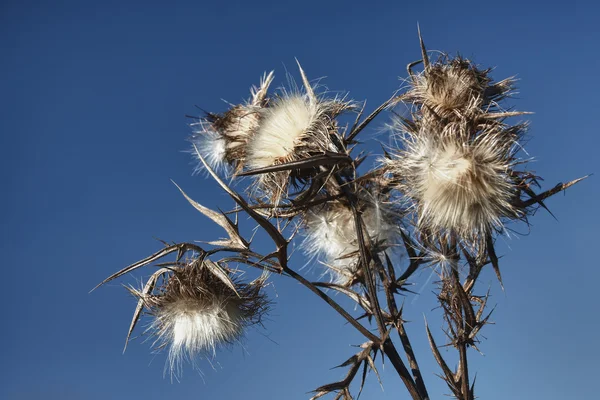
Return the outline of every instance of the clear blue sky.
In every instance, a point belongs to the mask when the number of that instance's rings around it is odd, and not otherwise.
[[[134,341],[123,356],[121,351],[134,303],[117,282],[88,295],[89,290],[110,273],[160,248],[154,237],[172,241],[210,240],[222,233],[188,205],[168,179],[175,179],[190,195],[207,206],[229,207],[232,203],[212,183],[194,175],[185,140],[190,132],[185,114],[199,114],[194,105],[213,111],[225,110],[222,100],[241,101],[264,70],[276,69],[276,84],[284,83],[285,67],[294,72],[294,57],[300,59],[310,78],[327,77],[324,81],[331,90],[347,90],[357,101],[367,98],[369,111],[398,88],[407,63],[420,58],[415,28],[418,20],[429,48],[464,54],[483,66],[496,66],[494,78],[518,75],[520,92],[513,102],[517,109],[534,111],[527,151],[537,160],[530,166],[546,179],[544,187],[599,170],[598,149],[600,8],[592,2],[471,2],[458,6],[456,2],[253,2],[78,1],[3,1],[0,7],[0,134],[0,173],[4,189],[0,197],[3,304],[1,329],[0,390],[1,399],[259,399],[305,399],[312,388],[342,377],[344,370],[329,370],[349,357],[361,339],[318,299],[290,280],[275,278],[275,308],[264,330],[250,330],[243,345],[219,353],[214,371],[206,362],[201,363],[205,378],[188,368],[179,384],[162,378],[165,355],[151,356],[148,342]],[[481,348],[485,355],[471,354],[471,372],[477,372],[477,393],[483,400],[542,399],[592,398],[597,393],[599,316],[597,238],[599,222],[597,176],[548,201],[558,221],[543,211],[534,217],[530,235],[514,235],[501,246],[505,294],[490,275],[483,276],[482,289],[492,286],[496,325],[486,327]],[[423,312],[428,316],[439,342],[443,341],[430,287],[418,287],[421,296],[406,298],[406,319],[433,399],[447,393],[424,339]],[[363,399],[408,398],[389,364],[385,365],[383,393],[372,376]],[[381,118],[367,136],[372,136],[387,118]],[[292,265],[302,266],[301,255]]]

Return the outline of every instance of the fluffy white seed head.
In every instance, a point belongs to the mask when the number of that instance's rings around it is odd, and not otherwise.
[[[338,148],[334,143],[332,136],[338,135],[337,116],[353,107],[351,103],[336,98],[328,99],[317,96],[302,69],[300,68],[303,84],[303,90],[282,91],[278,96],[271,99],[268,106],[260,109],[260,122],[255,133],[248,142],[246,157],[246,165],[249,170],[258,169],[301,160],[328,152],[344,152],[344,149]],[[304,185],[310,182],[315,173],[315,168],[306,168],[292,171],[288,170],[258,174],[256,186],[252,194],[269,199],[272,204],[278,205],[288,192],[289,183]]]
[[[309,135],[311,128],[319,116],[318,110],[315,102],[311,101],[308,97],[296,94],[276,99],[272,106],[263,110],[262,115],[262,122],[248,148],[248,165],[251,169],[266,167],[292,159],[292,154],[296,146]]]
[[[248,284],[240,283],[233,279],[231,273],[215,264],[211,269],[206,266],[210,261],[205,260],[203,264],[192,262],[184,267],[176,269],[165,278],[162,286],[158,287],[151,293],[129,289],[135,296],[142,300],[146,310],[153,318],[147,331],[155,338],[154,344],[157,349],[168,348],[168,366],[172,374],[179,372],[184,361],[188,360],[194,364],[197,357],[204,354],[214,355],[216,348],[239,340],[248,326],[259,323],[263,314],[268,311],[268,301],[262,291],[267,276],[260,278]],[[212,270],[221,270],[219,274],[215,274]]]
[[[347,283],[357,271],[360,250],[356,232],[356,226],[353,214],[348,205],[336,201],[320,208],[310,210],[305,216],[304,225],[304,238],[302,246],[307,254],[312,258],[318,258],[327,266],[334,282],[341,284]],[[362,207],[362,218],[366,231],[375,247],[374,252],[382,252],[388,247],[396,244],[399,230],[395,214],[390,207],[375,199],[369,198]]]
[[[468,240],[487,235],[493,228],[501,228],[503,218],[518,218],[521,212],[513,205],[516,192],[514,180],[511,176],[511,170],[515,163],[514,154],[518,135],[513,131],[497,126],[492,126],[472,138],[457,132],[443,135],[426,132],[411,134],[404,132],[401,141],[403,149],[384,161],[395,176],[399,177],[401,183],[398,188],[416,208],[419,227],[436,233],[453,232]]]
[[[395,185],[408,204],[413,206],[421,232],[440,237],[450,234],[455,235],[482,250],[487,236],[495,229],[502,229],[504,219],[522,218],[524,214],[515,200],[519,196],[518,179],[513,169],[518,162],[515,156],[519,140],[526,128],[525,124],[511,126],[505,123],[505,118],[522,114],[518,112],[506,112],[500,108],[499,101],[508,96],[514,87],[511,78],[495,83],[489,76],[489,70],[480,70],[468,60],[458,57],[451,59],[444,55],[438,61],[428,64],[420,74],[411,76],[409,88],[402,99],[411,104],[411,119],[398,118],[393,125],[399,145],[384,161]]]
[[[236,340],[242,335],[244,324],[243,317],[236,301],[230,298],[213,297],[212,304],[192,299],[181,299],[164,305],[157,313],[151,327],[158,335],[161,343],[169,343],[169,349],[168,360],[171,371],[179,371],[183,360],[194,360],[197,354],[208,352],[214,354],[216,348],[219,344],[232,342]]]

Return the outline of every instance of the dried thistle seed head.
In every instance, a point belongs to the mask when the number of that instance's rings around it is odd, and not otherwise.
[[[263,168],[285,163],[298,161],[327,152],[344,152],[332,139],[332,135],[336,137],[338,128],[335,118],[353,106],[349,102],[337,99],[325,99],[316,96],[301,68],[300,70],[304,84],[304,92],[294,91],[290,93],[284,91],[277,97],[272,100],[269,106],[260,110],[260,123],[255,133],[248,142],[246,166],[251,170]],[[285,171],[271,172],[258,175],[258,189],[274,204],[278,204],[287,193],[290,175],[301,181],[309,180],[315,172],[313,168],[305,171]]]
[[[399,131],[401,147],[384,161],[392,175],[397,177],[397,188],[416,209],[419,228],[435,232],[452,232],[467,240],[471,241],[501,227],[504,218],[521,218],[524,214],[516,202],[518,195],[517,181],[513,178],[512,170],[517,162],[515,155],[518,140],[524,129],[523,125],[508,127],[499,123],[487,124],[481,131],[473,132],[469,120],[462,123],[447,124],[442,132],[430,132],[425,125],[415,132],[405,130],[406,126],[398,122],[395,126]]]
[[[245,328],[260,322],[262,315],[268,311],[269,303],[262,290],[265,283],[265,276],[248,284],[241,283],[232,279],[231,273],[213,264],[212,268],[208,268],[206,264],[212,261],[205,260],[201,263],[197,261],[192,262],[182,268],[174,269],[172,273],[165,278],[163,285],[148,293],[131,289],[130,291],[143,302],[146,312],[153,317],[148,330],[155,338],[154,344],[159,349],[169,347],[168,361],[171,373],[177,373],[180,369],[183,360],[187,359],[193,362],[198,355],[214,353],[216,347],[236,341],[243,335]],[[214,273],[215,267],[229,277],[219,276]]]
[[[249,140],[258,127],[261,118],[260,110],[268,105],[267,91],[274,77],[272,72],[263,76],[259,86],[251,88],[251,98],[244,104],[235,105],[223,114],[208,113],[206,117],[193,125],[194,133],[191,139],[192,143],[197,147],[201,154],[210,164],[214,169],[221,170],[228,165],[234,168],[236,173],[243,167],[246,156],[246,148]]]
[[[450,59],[444,54],[438,61],[426,67],[424,71],[414,77],[410,84],[410,89],[405,95],[405,100],[423,107],[422,113],[432,112],[440,118],[455,118],[459,116],[468,116],[474,113],[486,112],[495,107],[499,101],[508,95],[513,87],[514,80],[509,78],[494,84],[489,76],[489,69],[480,70],[468,60],[458,57]]]
[[[526,124],[511,126],[504,122],[507,117],[523,114],[518,112],[504,112],[497,103],[507,96],[513,88],[513,79],[508,79],[494,83],[489,75],[489,70],[480,70],[467,60],[457,57],[452,59],[444,55],[435,63],[428,63],[420,74],[412,76],[409,89],[402,100],[411,103],[412,119],[396,119],[392,126],[399,139],[400,148],[391,150],[384,162],[392,176],[391,181],[417,213],[418,225],[422,232],[443,236],[452,233],[483,250],[486,235],[493,230],[502,228],[503,220],[525,217],[525,212],[519,202],[520,187],[523,183],[514,169],[518,162],[515,156]]]
[[[340,200],[327,203],[323,206],[309,210],[304,217],[304,240],[302,245],[306,253],[313,258],[318,257],[327,267],[332,279],[335,283],[344,284],[350,281],[357,271],[360,257],[360,251],[354,216],[351,209],[347,203]],[[360,196],[359,207],[365,229],[374,248],[370,249],[376,253],[383,252],[387,248],[397,243],[399,231],[398,223],[399,217],[395,209],[377,196],[365,192]]]

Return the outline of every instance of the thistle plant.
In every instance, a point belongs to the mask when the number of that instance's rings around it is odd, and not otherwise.
[[[233,105],[223,113],[206,113],[193,123],[192,151],[198,162],[197,170],[205,171],[236,203],[230,212],[214,211],[195,201],[178,187],[191,206],[225,230],[227,236],[200,246],[194,243],[166,244],[162,250],[108,277],[100,285],[149,265],[156,269],[141,288],[127,287],[138,303],[127,335],[127,342],[143,314],[151,318],[146,332],[152,336],[156,349],[168,348],[168,369],[175,374],[188,359],[193,365],[204,357],[212,357],[220,346],[237,342],[250,327],[260,323],[271,305],[264,291],[268,282],[280,275],[296,280],[331,307],[365,338],[358,352],[340,364],[348,369],[344,379],[315,388],[312,400],[331,394],[336,399],[352,399],[351,384],[358,379],[360,395],[368,370],[377,373],[378,356],[389,360],[413,400],[430,398],[399,302],[401,296],[410,296],[409,288],[418,269],[430,268],[439,276],[434,288],[441,310],[446,344],[457,350],[459,362],[453,369],[442,356],[426,321],[424,330],[451,396],[463,400],[475,399],[475,387],[469,373],[469,348],[478,349],[480,331],[489,323],[488,292],[482,292],[477,285],[482,268],[492,268],[502,284],[495,242],[509,223],[525,222],[549,197],[579,182],[583,177],[538,193],[540,178],[527,169],[526,161],[519,156],[527,122],[512,122],[528,113],[508,110],[504,103],[514,91],[515,79],[492,80],[490,69],[482,69],[467,59],[445,55],[431,61],[421,38],[421,59],[409,65],[406,86],[366,117],[363,106],[342,96],[332,97],[318,91],[298,63],[302,87],[269,92],[275,73],[265,74],[244,104]],[[390,145],[366,167],[367,156],[354,150],[361,146],[357,136],[383,112],[389,112]],[[242,232],[237,222],[239,213],[246,214],[272,240],[273,252],[260,253],[250,237]],[[320,278],[312,281],[291,268],[288,246],[299,243],[313,268],[321,271]],[[357,306],[347,310],[334,299],[336,293],[350,298]],[[244,283],[241,271],[258,268],[261,277]],[[226,181],[247,186],[237,193]],[[354,123],[344,124],[344,115],[355,114]],[[401,104],[410,111],[402,115]],[[421,330],[410,326],[412,335]]]

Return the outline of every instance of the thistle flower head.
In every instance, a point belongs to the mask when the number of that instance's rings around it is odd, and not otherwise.
[[[490,69],[483,70],[479,69],[468,60],[458,57],[450,59],[445,55],[430,65],[421,73],[413,77],[410,89],[404,97],[405,101],[422,106],[425,113],[430,112],[441,118],[455,118],[459,116],[468,116],[473,113],[479,113],[483,110],[489,110],[497,107],[499,101],[510,94],[514,84],[514,79],[510,78],[494,83],[489,76]]]
[[[248,143],[246,155],[247,159],[246,165],[250,169],[258,169],[301,160],[327,152],[338,152],[343,151],[332,141],[332,136],[336,136],[338,127],[335,118],[353,106],[349,103],[338,99],[327,99],[316,96],[302,69],[300,70],[304,84],[304,92],[294,91],[289,93],[284,91],[270,102],[269,107],[260,109],[260,123]],[[281,199],[287,193],[289,178],[310,179],[311,170],[305,177],[299,170],[269,172],[258,175],[258,189],[275,204],[279,203]]]
[[[223,114],[208,113],[203,119],[192,125],[194,132],[191,141],[199,150],[204,158],[211,163],[212,167],[218,170],[227,165],[232,166],[237,172],[243,168],[246,156],[246,147],[249,140],[256,131],[261,117],[260,110],[268,105],[267,91],[274,77],[273,72],[263,75],[259,86],[251,88],[251,98],[244,104],[235,105]]]
[[[494,229],[501,229],[504,219],[521,218],[525,213],[518,206],[519,182],[512,169],[519,163],[515,156],[518,149],[518,142],[526,128],[525,124],[510,126],[504,122],[505,118],[520,113],[504,113],[495,101],[505,97],[512,88],[510,79],[495,84],[488,76],[488,71],[478,70],[467,61],[460,59],[448,60],[444,58],[441,62],[428,66],[414,81],[405,98],[411,101],[414,107],[411,121],[399,117],[391,127],[396,131],[400,146],[390,152],[390,156],[383,160],[392,176],[396,177],[397,188],[415,209],[419,228],[437,234],[453,233],[472,243],[484,237]]]
[[[143,302],[146,312],[153,317],[148,329],[155,339],[154,345],[159,349],[169,347],[168,360],[171,373],[178,372],[184,359],[194,362],[197,355],[214,353],[217,346],[233,343],[242,336],[246,327],[260,322],[262,316],[268,309],[268,302],[262,291],[265,281],[264,277],[247,284],[241,283],[231,279],[231,273],[215,264],[208,260],[193,262],[166,275],[162,285],[149,292],[130,289],[133,294]],[[215,275],[215,270],[221,271]]]

